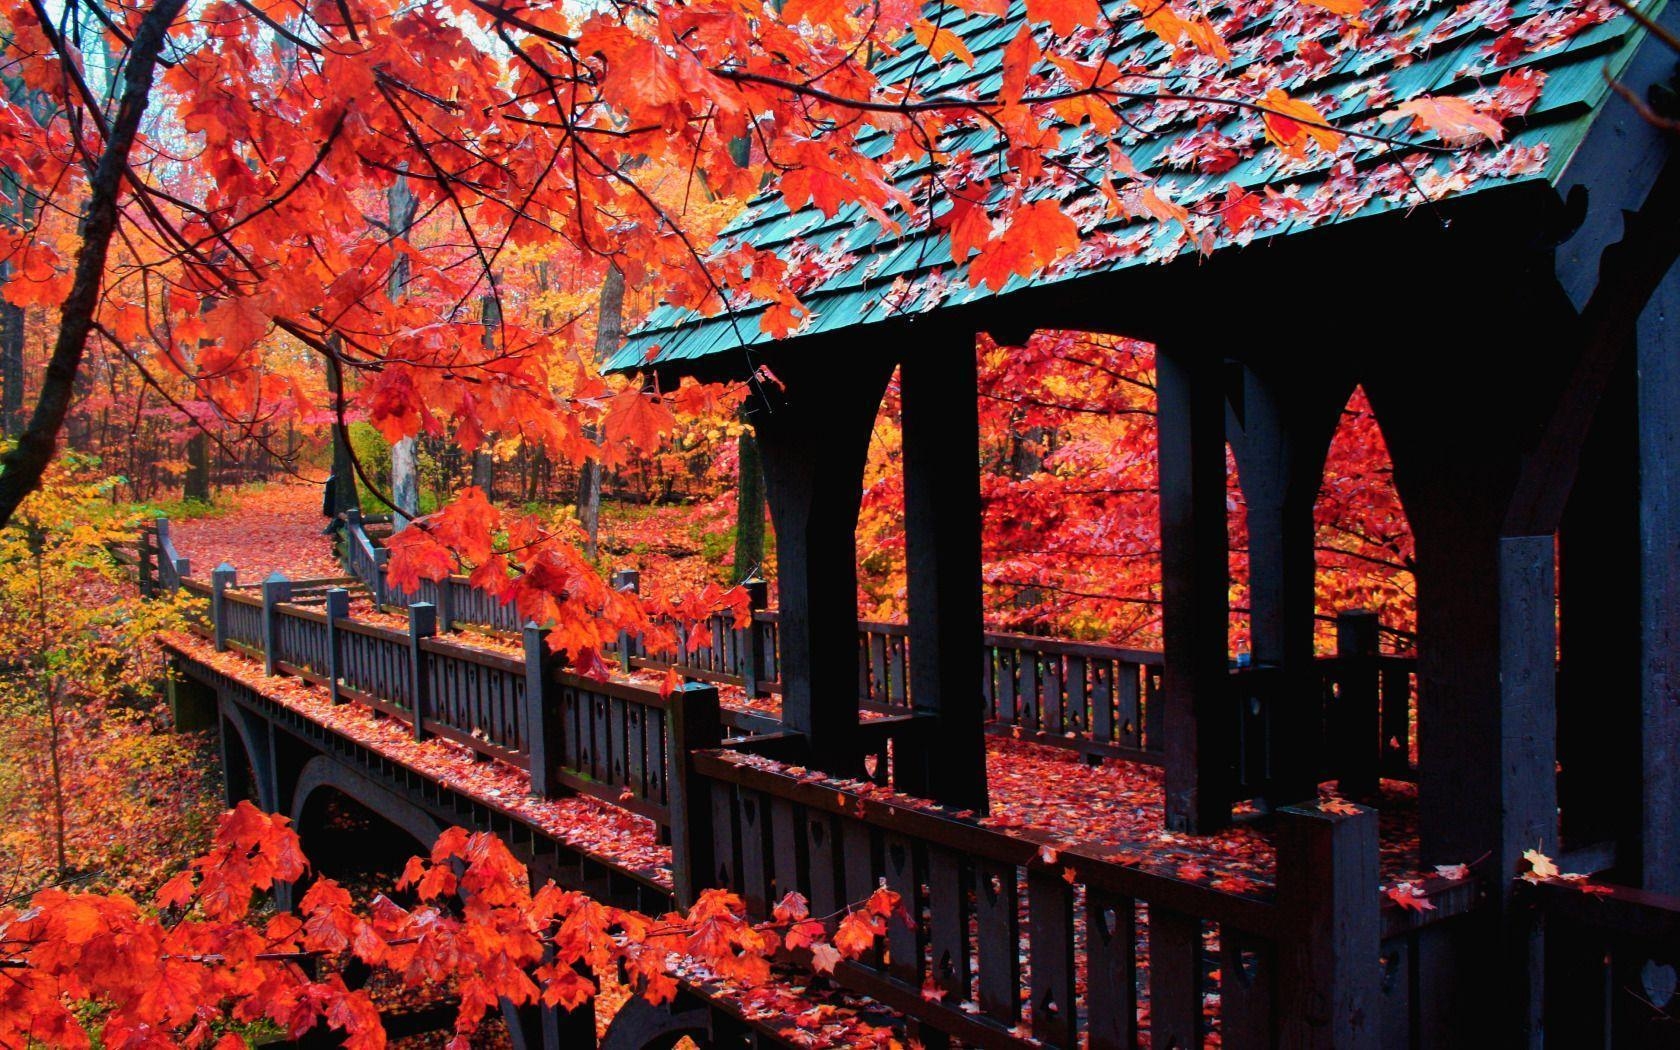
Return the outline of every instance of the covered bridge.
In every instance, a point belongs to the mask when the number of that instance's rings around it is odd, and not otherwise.
[[[1680,168],[1674,163],[1675,51],[1637,19],[1677,30],[1680,14],[1656,2],[1632,17],[1609,2],[1379,0],[1360,13],[1360,33],[1304,4],[1227,30],[1235,70],[1312,102],[1336,125],[1375,133],[1295,161],[1264,145],[1259,115],[1216,100],[1126,102],[1112,134],[1084,124],[1059,128],[1062,206],[1082,223],[1083,246],[1042,273],[994,287],[969,283],[938,220],[949,201],[926,199],[925,167],[900,166],[899,185],[919,206],[888,228],[858,207],[789,210],[773,192],[756,201],[723,237],[778,253],[808,313],[788,337],[774,340],[758,324],[765,304],[738,297],[716,317],[661,307],[608,365],[657,377],[747,381],[777,539],[783,717],[813,767],[844,774],[860,766],[855,531],[870,428],[895,368],[901,380],[908,558],[910,692],[939,744],[894,759],[898,788],[969,810],[986,806],[981,660],[982,610],[975,339],[982,332],[1013,345],[1038,328],[1114,333],[1155,344],[1163,593],[1166,822],[1176,831],[1214,832],[1248,796],[1276,806],[1312,798],[1346,739],[1327,740],[1314,663],[1313,503],[1338,415],[1357,384],[1375,407],[1416,542],[1418,783],[1423,863],[1469,864],[1496,889],[1465,930],[1414,967],[1501,978],[1469,1005],[1443,985],[1415,1004],[1413,1045],[1491,1045],[1537,1038],[1543,1026],[1524,947],[1535,930],[1509,893],[1530,849],[1643,890],[1680,894],[1680,269]],[[991,91],[1023,13],[1018,3],[1004,19],[973,13],[948,22],[975,60],[908,49],[881,67],[885,82],[914,76],[925,97]],[[1227,643],[1226,444],[1234,455],[1248,516],[1253,657],[1268,685],[1232,672]],[[1435,138],[1377,118],[1406,99],[1460,96],[1501,121],[1505,138],[1442,151]],[[977,120],[945,144],[977,180],[1005,163],[999,135]],[[1264,777],[1239,776],[1237,696],[1265,705]],[[1192,77],[1136,23],[1130,43],[1168,74],[1163,90],[1194,94]],[[1105,207],[1100,176],[1113,177],[1120,206]]]

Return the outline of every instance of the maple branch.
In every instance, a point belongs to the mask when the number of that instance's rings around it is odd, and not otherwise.
[[[72,286],[63,306],[57,339],[31,419],[15,447],[0,460],[0,527],[8,523],[23,500],[37,488],[56,450],[58,435],[68,411],[76,379],[94,321],[110,245],[119,217],[119,199],[129,156],[150,97],[154,71],[169,27],[185,5],[185,0],[157,0],[140,21],[125,66],[123,95],[90,184],[90,195],[82,227],[82,240]]]

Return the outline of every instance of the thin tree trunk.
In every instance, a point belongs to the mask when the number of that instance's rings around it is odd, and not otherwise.
[[[184,6],[185,0],[158,0],[140,21],[127,57],[122,98],[90,184],[90,196],[82,222],[82,236],[73,283],[64,304],[54,348],[34,410],[16,446],[0,461],[0,526],[8,524],[21,502],[36,489],[55,452],[59,433],[65,419],[97,308],[109,249],[119,218],[119,200],[128,158],[149,99],[155,67],[169,27]]]
[[[487,500],[494,501],[494,463],[493,448],[494,434],[484,434],[474,452],[471,471],[471,484],[481,490]],[[483,327],[482,343],[487,353],[495,351],[497,344],[497,334],[501,319],[497,300],[494,295],[487,295],[481,298],[481,320]]]
[[[734,582],[739,582],[758,572],[764,558],[766,499],[761,462],[754,432],[749,428],[743,428],[738,438],[738,466],[736,540],[734,555]]]
[[[595,356],[597,365],[618,347],[622,340],[623,316],[624,276],[617,266],[609,264],[600,295]],[[601,493],[601,466],[598,459],[592,457],[585,462],[580,470],[577,506],[579,519],[586,533],[585,553],[593,560],[598,555],[598,534]],[[585,435],[597,443],[602,439],[591,427]]]
[[[391,451],[391,497],[395,504],[392,510],[394,531],[400,530],[419,514],[418,452],[415,437],[406,437],[395,443]],[[393,183],[387,196],[389,227],[393,237],[406,237],[413,225],[418,200],[402,176]],[[388,297],[394,302],[404,297],[410,277],[410,264],[406,255],[399,252],[392,265]]]
[[[187,444],[187,459],[188,465],[184,481],[183,498],[208,503],[211,498],[210,448],[207,434],[201,429],[196,429]]]
[[[348,510],[360,510],[359,490],[356,479],[347,427],[341,422],[341,416],[336,416],[332,429],[332,447],[333,453],[332,472],[329,479],[330,491],[326,494],[325,507],[329,516],[335,519]],[[327,362],[329,391],[335,408],[342,402],[342,366],[336,358],[329,358]],[[342,342],[336,333],[331,333],[327,341],[329,349],[336,354]]]

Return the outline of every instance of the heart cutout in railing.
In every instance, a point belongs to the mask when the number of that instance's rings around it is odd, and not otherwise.
[[[875,777],[879,762],[878,755],[865,755],[863,763],[866,774],[871,778]]]
[[[1674,966],[1647,959],[1640,972],[1641,983],[1647,1000],[1655,1009],[1662,1010],[1674,998],[1679,980]]]

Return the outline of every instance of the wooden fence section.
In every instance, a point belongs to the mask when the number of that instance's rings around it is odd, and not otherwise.
[[[781,897],[796,890],[808,896],[813,914],[832,914],[868,896],[883,883],[899,893],[914,925],[902,918],[889,922],[886,949],[836,970],[840,981],[970,1046],[1131,1048],[1146,1029],[1153,1047],[1198,1047],[1217,1028],[1226,1047],[1374,1047],[1372,1019],[1380,1009],[1378,958],[1381,934],[1375,811],[1335,815],[1305,808],[1279,811],[1278,891],[1271,900],[1238,896],[1147,871],[1088,850],[1050,848],[1026,836],[801,778],[728,751],[694,755],[692,789],[699,811],[690,814],[692,878],[702,885],[725,885],[741,893],[754,917],[764,917]],[[1140,1009],[1139,978],[1147,970],[1147,1009]]]
[[[1524,888],[1534,898],[1544,942],[1539,986],[1534,997],[1549,1046],[1588,1047],[1680,1047],[1680,898],[1628,888],[1560,883],[1550,883]]]
[[[582,793],[610,802],[671,828],[682,805],[672,785],[682,779],[682,757],[692,750],[719,746],[732,719],[720,710],[715,688],[689,684],[664,697],[650,688],[589,679],[562,670],[538,627],[525,627],[523,657],[462,645],[437,636],[436,608],[419,601],[410,606],[407,632],[351,618],[348,591],[328,581],[290,581],[276,574],[255,589],[238,587],[234,569],[224,566],[215,572],[210,584],[183,578],[178,586],[209,600],[209,617],[197,630],[222,650],[232,649],[263,662],[266,673],[296,676],[328,690],[332,703],[352,702],[408,724],[417,739],[437,736],[528,771],[534,794]]]
[[[1163,654],[1158,651],[988,631],[983,635],[982,683],[990,733],[1072,750],[1092,758],[1113,757],[1159,764],[1164,751]],[[1348,793],[1361,796],[1375,789],[1377,778],[1415,779],[1415,659],[1379,653],[1375,615],[1352,610],[1337,616],[1338,653],[1319,660],[1321,728],[1337,760],[1323,773],[1340,779]],[[675,645],[656,648],[639,636],[621,635],[616,648],[623,669],[673,670],[691,680],[739,686],[759,697],[779,692],[778,613],[767,607],[763,582],[747,583],[753,621],[738,626],[730,614],[717,614],[696,625],[674,624]],[[369,539],[357,516],[350,516],[346,568],[368,585],[381,603],[403,608],[419,600],[437,605],[440,625],[471,624],[512,632],[520,629],[514,610],[472,587],[465,576],[424,583],[416,595],[392,591],[384,581],[384,549]],[[1271,780],[1269,761],[1276,708],[1293,699],[1279,692],[1276,677],[1263,667],[1232,667],[1229,710],[1236,762],[1232,782],[1239,798],[1264,794]],[[900,622],[858,621],[858,697],[864,708],[887,712],[912,710],[909,626]],[[612,578],[615,587],[634,591],[640,583],[636,571],[620,571]]]

